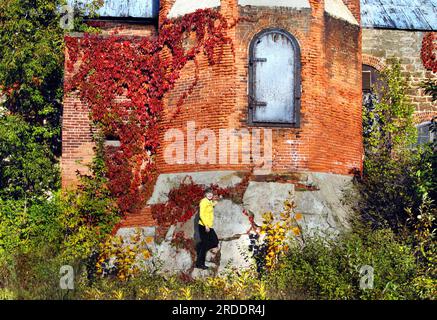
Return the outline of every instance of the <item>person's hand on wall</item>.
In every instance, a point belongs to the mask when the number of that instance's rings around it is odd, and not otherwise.
[[[222,199],[223,197],[222,195],[218,196],[219,195],[214,195],[212,200],[213,202],[213,206],[215,206],[218,202],[218,201]]]

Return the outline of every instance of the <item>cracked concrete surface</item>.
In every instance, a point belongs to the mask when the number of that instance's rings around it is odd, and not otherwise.
[[[306,173],[305,178],[318,188],[314,190],[296,190],[293,183],[267,182],[257,182],[251,181],[245,191],[242,204],[238,204],[228,199],[220,200],[215,209],[215,230],[219,238],[219,250],[215,255],[208,251],[207,262],[211,269],[205,271],[194,268],[195,254],[187,248],[175,248],[171,243],[173,236],[181,231],[186,239],[192,239],[193,247],[199,239],[196,229],[197,221],[195,216],[186,222],[174,225],[169,228],[164,240],[160,243],[153,243],[153,259],[161,262],[161,272],[168,273],[181,272],[188,273],[193,277],[207,277],[225,271],[227,267],[246,268],[251,265],[248,252],[249,240],[248,232],[251,227],[248,217],[243,214],[244,209],[249,210],[254,214],[255,222],[260,225],[262,221],[262,214],[267,211],[279,214],[284,200],[290,197],[295,200],[297,206],[296,212],[302,213],[303,218],[300,223],[305,235],[311,235],[319,232],[328,236],[337,234],[340,229],[347,227],[347,221],[349,209],[342,201],[344,191],[351,188],[352,177],[325,173]],[[214,172],[194,173],[193,182],[207,185],[214,183],[222,187],[234,186],[241,181],[241,174],[234,171],[218,171]],[[184,177],[191,174],[164,174],[158,178],[153,198],[154,203],[166,202],[168,191],[180,184]],[[127,239],[134,232],[135,228],[121,228],[117,234]],[[141,236],[154,236],[155,228],[141,228]]]

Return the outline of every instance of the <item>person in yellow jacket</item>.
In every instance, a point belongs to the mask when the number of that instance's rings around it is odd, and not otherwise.
[[[217,235],[213,228],[214,222],[214,208],[217,203],[218,197],[215,196],[210,188],[205,191],[205,197],[200,201],[199,208],[199,230],[200,242],[197,246],[197,256],[196,267],[205,270],[209,268],[205,264],[206,254],[209,249],[217,248],[219,243]]]

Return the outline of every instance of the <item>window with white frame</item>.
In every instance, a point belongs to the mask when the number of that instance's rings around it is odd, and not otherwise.
[[[432,131],[432,125],[431,121],[427,121],[420,124],[416,126],[416,127],[418,131],[418,138],[417,143],[420,144],[425,144],[434,141],[435,137],[435,132]]]

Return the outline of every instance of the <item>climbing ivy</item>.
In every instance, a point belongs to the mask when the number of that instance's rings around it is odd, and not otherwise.
[[[78,71],[74,73],[72,81],[67,84],[68,91],[76,89],[80,90],[80,98],[90,107],[92,119],[105,134],[118,137],[122,146],[108,153],[106,160],[108,170],[109,186],[112,192],[119,200],[119,207],[124,211],[134,210],[140,206],[150,191],[156,172],[154,159],[159,143],[159,133],[166,128],[159,125],[163,110],[163,95],[172,88],[179,77],[181,69],[190,61],[196,62],[197,55],[203,51],[211,65],[220,62],[225,45],[232,47],[230,38],[225,34],[230,25],[217,10],[207,9],[197,11],[175,20],[165,20],[160,26],[156,37],[127,38],[116,33],[104,38],[98,35],[86,34],[82,37],[67,37],[66,41],[69,51],[68,71],[72,72],[76,63],[80,60]],[[191,86],[182,95],[177,104],[176,112],[196,83],[198,71],[196,67],[196,76]],[[184,45],[184,39],[193,38],[193,43],[188,49]]]
[[[422,42],[421,57],[424,67],[429,70],[433,72],[437,72],[437,59],[436,52],[437,46],[436,44],[437,40],[437,36],[435,32],[431,32],[426,34],[423,38]]]

